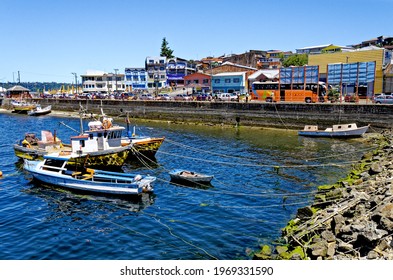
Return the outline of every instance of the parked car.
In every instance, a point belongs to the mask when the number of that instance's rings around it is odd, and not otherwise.
[[[237,101],[238,99],[238,95],[234,93],[222,93],[217,95],[217,99],[220,101]]]
[[[139,100],[154,100],[154,97],[150,94],[143,94],[139,96]]]
[[[126,100],[136,100],[137,98],[137,96],[133,93],[129,92],[125,92],[123,93],[119,96],[122,96],[120,97]]]
[[[388,95],[382,94],[384,95],[380,94],[382,95],[375,96],[373,100],[374,103],[379,104],[393,104],[393,97],[392,95]]]
[[[177,94],[174,98],[174,100],[181,101],[187,101],[192,100],[191,96],[189,96],[186,94]]]
[[[158,100],[172,100],[172,96],[171,98],[168,94],[158,94],[157,98],[155,99]]]
[[[210,101],[212,99],[211,95],[207,94],[199,94],[198,96],[197,94],[196,100],[199,101]]]
[[[344,97],[344,101],[347,102],[356,102],[358,99],[359,98],[354,95],[347,95]]]

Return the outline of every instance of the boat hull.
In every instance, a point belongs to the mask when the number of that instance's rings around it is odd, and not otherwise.
[[[365,133],[366,133],[369,127],[368,126],[364,126],[356,129],[343,131],[305,131],[303,130],[298,132],[299,137],[300,136],[313,137],[322,137],[341,138],[349,138],[360,137]]]
[[[30,116],[40,116],[45,115],[51,113],[51,105],[48,106],[42,109],[41,108],[37,108],[32,110],[27,113]]]
[[[31,161],[26,160],[24,163],[24,170],[28,172],[32,176],[33,180],[49,185],[50,185],[76,191],[92,193],[116,195],[140,195],[148,190],[151,191],[150,183],[156,179],[153,177],[148,177],[136,183],[118,183],[118,179],[126,181],[130,181],[128,174],[120,174],[119,178],[115,179],[117,181],[113,181],[117,173],[95,170],[98,172],[102,172],[105,174],[97,175],[97,179],[99,176],[103,177],[105,176],[109,178],[106,182],[100,181],[95,181],[94,179],[86,180],[68,175],[64,175],[60,173],[42,170],[38,166],[43,162]]]
[[[200,184],[210,184],[210,183],[214,177],[215,176],[202,174],[201,173],[191,172],[184,170],[174,170],[168,173],[170,174],[171,180],[181,182],[191,183]],[[186,173],[190,175],[183,175],[185,171]]]
[[[69,164],[72,166],[83,163],[83,164],[92,168],[118,169],[124,164],[130,153],[130,147],[120,147],[118,148],[88,153],[79,157],[70,159]],[[50,150],[46,150],[38,147],[30,148],[24,147],[18,144],[14,144],[14,152],[17,157],[21,159],[25,159],[32,160],[34,159],[43,160],[43,157],[49,153],[60,153],[60,155],[70,155],[71,151],[69,147],[58,148],[54,148]]]
[[[137,157],[140,155],[151,158],[155,157],[156,154],[165,139],[165,137],[150,138],[151,137],[134,137],[136,138],[125,139],[127,140],[122,141],[122,145],[130,145],[132,142],[130,157]]]

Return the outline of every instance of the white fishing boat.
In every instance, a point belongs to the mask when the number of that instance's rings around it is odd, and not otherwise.
[[[319,130],[317,125],[306,125],[303,130],[298,131],[298,135],[302,136],[313,137],[322,137],[343,138],[360,137],[368,131],[369,125],[360,127],[359,128],[355,122],[350,124],[342,124],[334,125],[324,130]]]
[[[139,195],[145,192],[152,192],[153,190],[151,183],[156,180],[156,177],[125,173],[104,171],[100,170],[81,167],[70,167],[68,164],[70,157],[65,157],[58,154],[49,154],[44,156],[44,161],[32,161],[24,159],[23,169],[33,176],[33,180],[47,184],[72,190],[95,193],[118,195]]]
[[[30,110],[27,114],[30,116],[36,116],[45,115],[51,113],[51,105],[47,106],[43,108],[39,105],[37,105],[34,109]]]
[[[88,123],[89,129],[79,135],[71,136],[71,145],[66,145],[48,131],[42,131],[42,140],[35,138],[33,142],[31,135],[35,133],[29,133],[25,135],[25,139],[18,141],[14,146],[14,151],[16,156],[23,159],[42,159],[43,155],[51,153],[58,152],[65,156],[71,156],[69,164],[75,164],[75,158],[83,157],[87,165],[92,168],[107,169],[117,169],[121,167],[128,157],[133,145],[121,146],[121,135],[125,128],[112,123],[112,119],[104,117],[103,121],[93,121]]]
[[[180,181],[188,183],[195,183],[206,184],[211,182],[211,180],[215,177],[212,175],[208,175],[192,171],[190,171],[182,169],[176,169],[171,171],[170,170],[169,174],[172,180],[176,181]]]

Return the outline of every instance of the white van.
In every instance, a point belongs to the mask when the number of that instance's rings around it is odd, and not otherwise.
[[[220,93],[222,94],[218,94],[217,97],[218,101],[237,101],[238,99],[238,98],[237,94],[233,93]]]

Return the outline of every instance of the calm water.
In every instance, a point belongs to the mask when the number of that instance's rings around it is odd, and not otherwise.
[[[39,136],[41,129],[56,130],[59,137],[66,142],[74,132],[58,123],[62,121],[79,130],[79,119],[62,119],[50,116],[34,117],[0,114],[0,169],[4,174],[0,181],[0,259],[73,259],[80,260],[93,259],[172,259],[250,259],[249,253],[259,248],[259,244],[271,242],[280,235],[280,230],[295,215],[297,208],[307,205],[311,200],[312,193],[318,185],[332,183],[343,176],[350,167],[350,162],[358,160],[367,148],[362,142],[353,140],[341,141],[326,139],[309,139],[297,136],[296,132],[240,128],[229,128],[147,123],[137,125],[140,134],[167,137],[154,161],[143,159],[138,162],[131,162],[124,167],[124,171],[137,169],[139,173],[157,176],[154,195],[142,197],[141,201],[131,201],[115,198],[82,195],[35,185],[29,182],[13,152],[12,144],[27,132],[36,132]],[[182,168],[215,175],[210,188],[195,188],[176,185],[169,182],[168,170]],[[329,165],[333,163],[343,164],[339,167]]]

